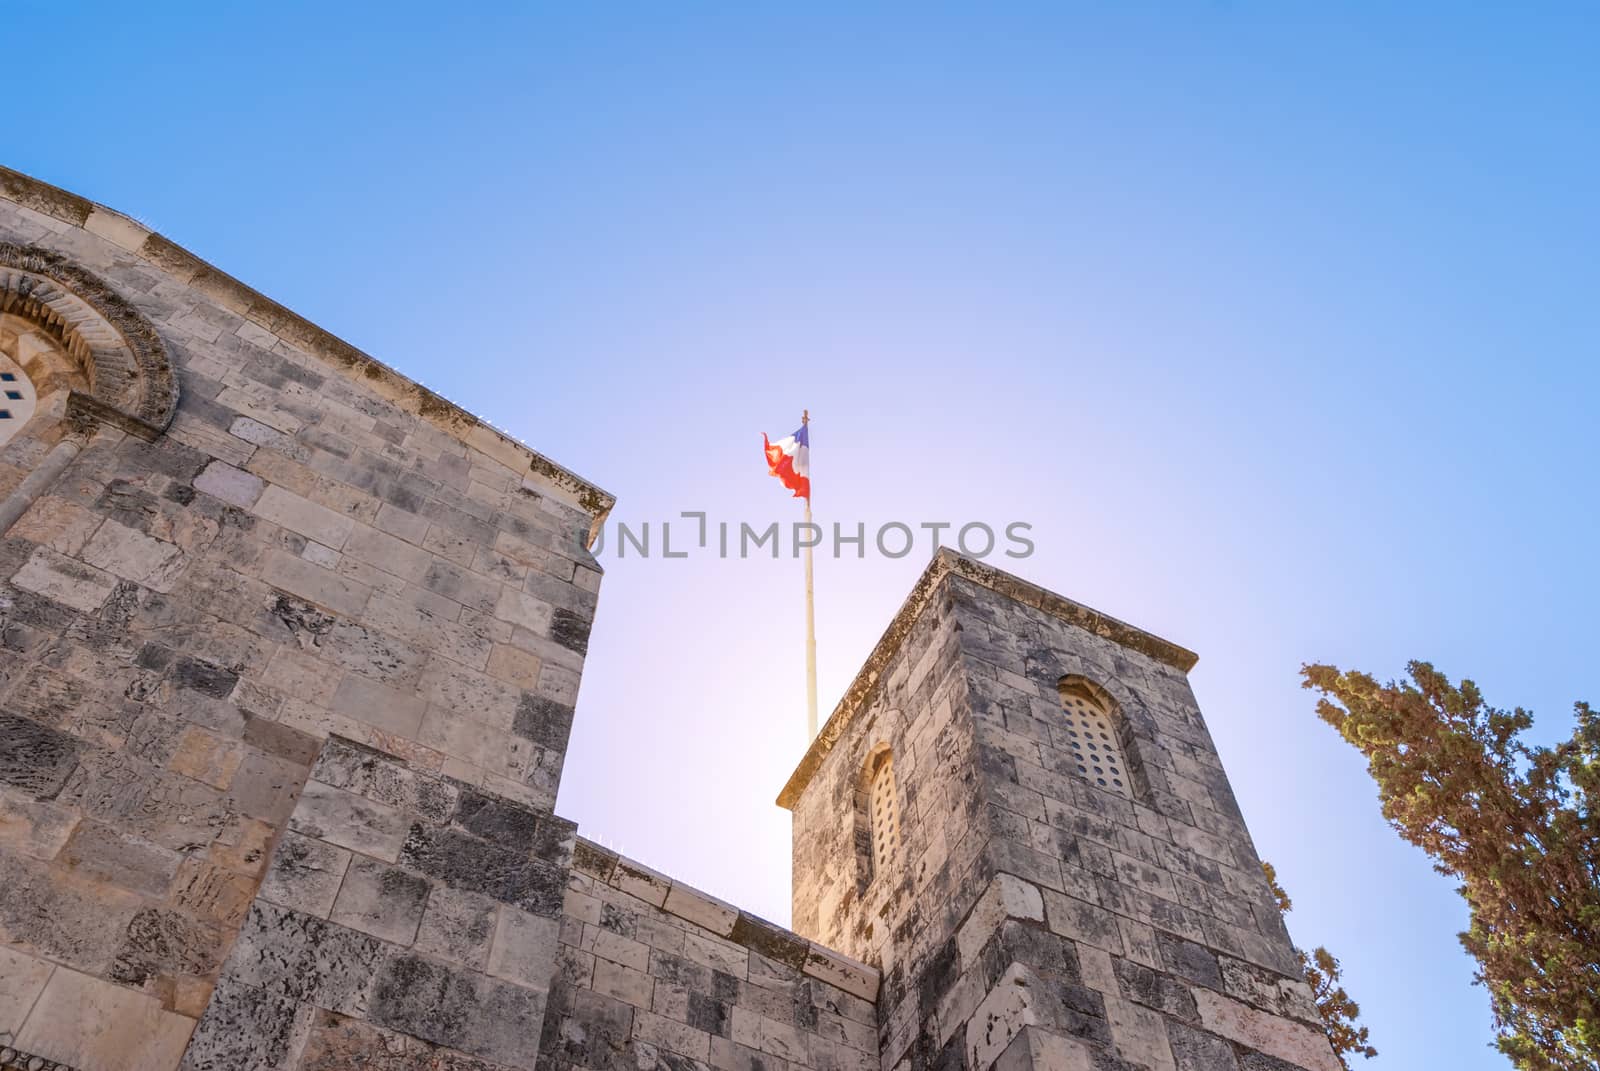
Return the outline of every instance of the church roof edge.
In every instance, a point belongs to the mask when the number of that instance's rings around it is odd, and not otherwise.
[[[232,312],[256,324],[362,382],[393,403],[454,436],[465,445],[515,469],[526,469],[530,481],[573,503],[592,517],[591,541],[615,502],[615,496],[543,455],[506,432],[261,293],[123,213],[0,164],[0,198],[87,231],[139,257]]]

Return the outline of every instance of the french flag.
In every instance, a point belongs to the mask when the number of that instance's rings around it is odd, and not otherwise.
[[[810,495],[809,462],[809,439],[808,424],[803,424],[793,435],[773,442],[763,433],[764,450],[769,469],[769,474],[780,479],[785,487],[793,492],[793,496],[803,498],[809,503]]]

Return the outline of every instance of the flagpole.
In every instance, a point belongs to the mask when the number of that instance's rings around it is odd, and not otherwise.
[[[814,740],[818,731],[817,687],[816,674],[816,648],[814,610],[813,551],[808,541],[805,551],[806,641],[806,665],[807,675],[808,727],[807,742]],[[805,509],[805,519],[808,534],[812,520],[810,496],[808,492]],[[809,410],[803,410],[802,427],[809,425]]]

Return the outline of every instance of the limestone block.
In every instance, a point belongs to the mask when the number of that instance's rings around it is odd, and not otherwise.
[[[267,992],[225,977],[218,984],[183,1057],[180,1071],[292,1071],[299,1066],[299,1059],[311,1031],[315,1008],[280,994]]]
[[[77,765],[80,745],[72,736],[11,714],[0,713],[0,781],[36,799],[44,800],[54,798],[64,786]]]
[[[214,975],[220,963],[224,947],[222,932],[215,924],[196,920],[184,914],[164,908],[142,908],[132,919],[109,976],[114,981],[137,987],[160,981],[169,984],[184,976],[208,978]]]
[[[710,1035],[706,1032],[649,1011],[639,1010],[633,1016],[633,1036],[643,1043],[692,1060],[704,1061],[709,1058]],[[780,1029],[782,1024],[772,1024]],[[799,1051],[802,1056],[804,1052],[802,1047]],[[670,1067],[673,1061],[666,1061]]]
[[[1091,1048],[1076,1039],[1065,1037],[1037,1026],[1028,1026],[1019,1033],[994,1065],[995,1071],[1090,1071],[1098,1065]]]
[[[121,889],[54,870],[32,860],[0,855],[0,940],[24,952],[37,952],[86,971],[106,970],[131,918],[141,905],[140,898]]]
[[[405,947],[416,937],[430,889],[426,880],[375,860],[357,856],[350,861],[329,920]]]
[[[648,945],[602,928],[594,930],[591,950],[597,958],[612,961],[639,971],[647,971],[650,960],[650,949]],[[586,929],[585,933],[586,939],[590,931]]]
[[[318,1013],[298,1071],[348,1071],[357,1067],[372,1071],[506,1071],[506,1065],[491,1063],[395,1032],[381,1029],[360,1021],[330,1013]]]
[[[17,587],[38,594],[76,610],[87,613],[99,609],[117,583],[113,577],[99,569],[40,546],[36,548],[12,580]]]
[[[522,689],[531,689],[536,686],[542,665],[541,658],[516,646],[505,644],[495,644],[491,649],[485,668],[490,675]]]
[[[355,673],[349,673],[342,679],[331,701],[333,711],[378,728],[404,736],[416,737],[426,706],[420,698],[406,691],[389,687]]]
[[[0,1044],[14,1044],[24,1022],[54,969],[54,965],[46,961],[0,946]]]
[[[725,937],[730,934],[739,914],[738,908],[685,885],[674,882],[662,905],[667,912],[691,922],[715,935]]]
[[[1177,1071],[1238,1071],[1239,1065],[1231,1045],[1225,1040],[1214,1035],[1195,1030],[1178,1022],[1168,1019],[1167,1024],[1168,1039]]]
[[[481,971],[486,965],[497,924],[496,903],[486,897],[437,883],[430,891],[414,946],[415,950]]]
[[[981,1071],[992,1066],[1027,1026],[1054,1025],[1055,1019],[1052,997],[1043,981],[1029,967],[1014,963],[1000,976],[969,1021],[966,1030],[966,1049],[969,1068]]]
[[[749,967],[749,952],[744,947],[706,935],[691,932],[686,935],[684,956],[689,960],[737,978],[746,978]]]
[[[0,850],[14,852],[41,860],[53,859],[66,843],[78,820],[77,815],[69,809],[46,802],[32,800],[19,791],[0,788]],[[0,763],[4,763],[4,744],[0,742]],[[0,736],[8,730],[0,718]]]
[[[873,969],[816,944],[811,943],[803,969],[805,974],[829,983],[845,992],[869,1001],[874,1001],[877,997],[879,978],[878,972]]]
[[[523,592],[506,586],[501,592],[493,614],[498,618],[542,636],[549,635],[554,609],[550,604]]]
[[[1261,1011],[1210,990],[1196,988],[1193,992],[1200,1021],[1206,1029],[1259,1051],[1312,1071],[1341,1071],[1341,1065],[1333,1053],[1325,1034],[1307,1025]]]
[[[259,570],[260,580],[293,594],[312,603],[351,617],[358,617],[371,596],[370,588],[280,550],[269,549]]]
[[[546,999],[545,992],[458,970],[410,954],[395,957],[385,964],[374,984],[369,1021],[434,1043],[531,1071],[535,1064]]]
[[[619,890],[635,897],[652,906],[662,907],[671,888],[671,879],[647,867],[627,859],[620,859],[609,882]]]
[[[250,750],[237,770],[229,784],[229,799],[237,810],[245,814],[279,824],[295,806],[297,796],[306,776],[306,767],[277,756]]]
[[[180,733],[175,751],[167,764],[169,769],[221,789],[227,788],[245,757],[244,749],[238,744],[192,726]]]
[[[342,548],[344,554],[408,581],[419,582],[426,573],[433,559],[431,555],[401,538],[377,528],[365,525],[356,525]]]
[[[399,858],[402,865],[460,889],[551,918],[558,915],[564,894],[565,872],[562,866],[530,857],[526,852],[511,851],[450,828],[430,827],[422,823],[412,823]]]
[[[488,962],[488,974],[538,989],[548,989],[555,967],[560,922],[559,918],[534,915],[503,904],[499,910],[498,921]]]
[[[19,1034],[16,1045],[23,1050],[80,1067],[106,1071],[168,1071],[177,1066],[195,1024],[194,1020],[163,1010],[158,999],[63,967],[55,969]]]
[[[13,537],[44,545],[64,555],[76,556],[105,517],[63,498],[49,495],[37,499],[6,534]]]
[[[1019,919],[1043,922],[1045,918],[1045,905],[1039,888],[1006,872],[995,876],[957,932],[957,941],[963,965],[973,963],[985,945],[1006,919]]]
[[[1117,955],[1124,954],[1117,918],[1101,908],[1046,889],[1043,894],[1047,912],[1049,926],[1052,931],[1077,941],[1089,944]]]
[[[251,909],[225,965],[224,978],[291,1001],[305,1003],[344,1014],[363,1015],[366,1011],[375,975],[388,958],[386,947],[375,938],[335,924],[257,900]]]
[[[315,781],[308,781],[290,821],[290,827],[296,832],[389,862],[395,862],[407,837],[408,822],[402,813],[391,807]]]
[[[454,812],[448,816],[454,826],[506,850],[533,853],[540,829],[540,816],[531,809],[471,789],[461,789]]]
[[[319,782],[352,792],[365,798],[435,822],[448,821],[456,812],[461,793],[456,787],[436,777],[419,774],[382,752],[340,738],[330,738],[323,747],[311,771],[311,776]],[[528,820],[530,842],[532,820]]]
[[[153,538],[135,529],[107,519],[83,548],[82,557],[85,562],[116,576],[139,583],[156,591],[167,592],[171,590],[185,562],[182,551],[174,544]]]
[[[1107,1017],[1118,1056],[1131,1063],[1144,1066],[1153,1071],[1175,1071],[1175,1064],[1165,1030],[1163,1015],[1112,996],[1105,1001]]]
[[[159,898],[165,895],[182,859],[179,853],[138,837],[125,834],[99,822],[86,821],[79,824],[60,855],[60,863],[79,874],[149,896]]]
[[[231,929],[242,920],[255,893],[255,884],[250,875],[240,873],[201,858],[188,858],[180,867],[169,898],[174,905],[198,917],[211,920]]]

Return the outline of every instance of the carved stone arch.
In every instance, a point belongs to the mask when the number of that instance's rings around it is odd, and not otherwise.
[[[167,347],[150,321],[102,280],[54,251],[0,242],[0,314],[20,319],[53,344],[32,355],[43,363],[30,369],[21,361],[41,396],[67,390],[66,413],[69,418],[100,420],[145,439],[155,439],[170,425],[178,405],[179,385]]]

